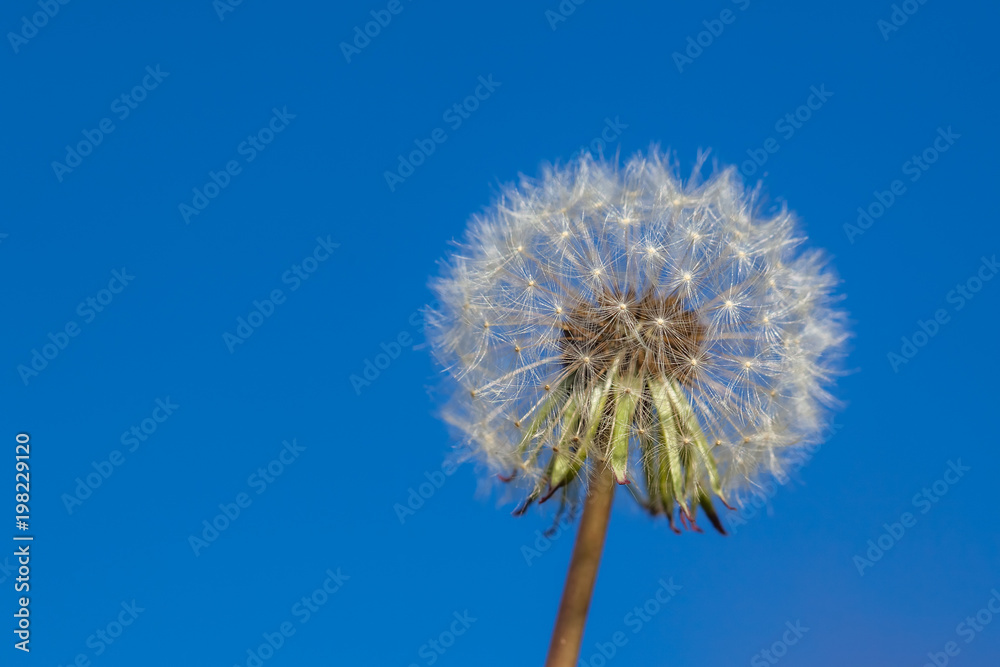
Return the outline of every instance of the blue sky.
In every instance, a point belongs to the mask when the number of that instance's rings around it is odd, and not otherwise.
[[[515,520],[494,494],[478,495],[474,468],[441,469],[450,446],[417,311],[431,299],[426,283],[449,244],[503,183],[589,146],[627,155],[656,143],[673,150],[686,170],[704,148],[798,212],[813,246],[832,254],[855,332],[834,433],[788,484],[731,518],[732,536],[672,534],[619,493],[582,653],[585,665],[856,665],[991,664],[1000,652],[1000,593],[1000,525],[995,512],[998,299],[996,206],[996,5],[973,2],[871,2],[527,3],[394,2],[136,4],[12,0],[0,12],[5,90],[0,285],[6,316],[0,358],[7,512],[12,512],[15,434],[30,432],[31,654],[16,650],[7,631],[2,664],[191,665],[488,665],[541,663],[573,542],[570,530],[548,543],[537,539],[550,517],[536,512]],[[18,608],[12,555],[0,557],[0,603],[6,616]]]

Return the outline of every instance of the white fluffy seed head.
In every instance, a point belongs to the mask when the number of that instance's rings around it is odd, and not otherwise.
[[[612,465],[619,482],[634,481],[638,500],[651,511],[673,517],[674,504],[688,521],[709,490],[721,498],[737,496],[763,473],[782,475],[785,464],[818,438],[832,400],[827,391],[846,339],[843,314],[833,307],[835,280],[818,252],[802,251],[794,217],[783,209],[766,215],[732,168],[683,184],[661,152],[635,156],[621,168],[585,155],[565,166],[545,168],[541,177],[508,187],[487,212],[472,219],[460,250],[448,259],[433,286],[440,304],[426,316],[434,353],[458,387],[444,414],[492,471],[527,482],[530,500],[584,489],[594,466]]]

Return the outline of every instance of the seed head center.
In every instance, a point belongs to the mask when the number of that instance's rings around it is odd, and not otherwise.
[[[589,368],[587,375],[592,378],[604,376],[617,361],[619,373],[642,376],[660,376],[685,381],[693,370],[692,360],[699,357],[707,332],[696,312],[685,307],[679,296],[648,293],[640,298],[628,291],[605,290],[585,302],[581,301],[567,308],[562,324],[563,334],[560,344],[563,364],[569,371],[581,369],[581,361]],[[628,317],[620,316],[627,311]]]

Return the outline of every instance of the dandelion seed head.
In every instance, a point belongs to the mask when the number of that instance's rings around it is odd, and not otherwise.
[[[682,183],[664,155],[655,150],[619,166],[584,155],[567,165],[546,167],[540,177],[509,186],[486,212],[473,218],[460,249],[447,262],[433,286],[440,306],[426,314],[434,354],[457,387],[444,414],[489,471],[501,474],[524,494],[522,508],[563,489],[563,503],[584,491],[595,466],[611,466],[619,483],[634,483],[636,499],[652,513],[691,520],[700,506],[721,531],[710,497],[737,498],[767,475],[781,476],[802,448],[817,441],[835,402],[829,392],[846,340],[843,313],[836,309],[836,281],[821,252],[802,250],[803,239],[793,215],[784,209],[762,214],[757,191],[747,191],[733,168]]]

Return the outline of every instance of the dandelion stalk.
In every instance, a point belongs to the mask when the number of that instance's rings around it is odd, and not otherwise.
[[[590,483],[590,491],[585,502],[562,597],[552,636],[546,667],[576,667],[586,620],[602,554],[611,511],[614,490],[613,475],[610,467],[602,465]]]
[[[583,516],[550,648],[549,665],[575,664],[605,537],[614,484],[629,484],[632,497],[651,514],[699,533],[699,510],[720,534],[727,531],[715,501],[727,508],[765,475],[782,475],[821,434],[832,399],[828,391],[846,339],[842,313],[834,308],[836,281],[820,253],[804,251],[795,218],[784,208],[763,211],[756,191],[748,192],[733,168],[683,184],[659,152],[637,156],[622,167],[583,156],[563,167],[548,167],[540,179],[507,187],[496,204],[472,221],[462,247],[447,262],[434,286],[440,306],[427,314],[428,333],[436,356],[457,386],[445,414],[471,451],[521,496],[515,515],[559,497],[556,518],[583,504]]]

